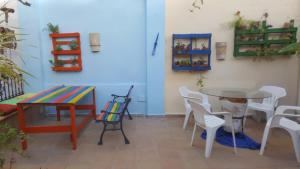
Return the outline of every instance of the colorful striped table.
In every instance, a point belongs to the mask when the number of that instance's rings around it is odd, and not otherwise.
[[[45,133],[66,132],[70,132],[71,134],[70,136],[73,146],[74,151],[77,147],[77,135],[78,131],[82,129],[90,120],[96,118],[95,87],[93,86],[57,86],[52,88],[38,93],[33,96],[22,101],[17,103],[18,109],[18,118],[20,129],[25,133]],[[60,121],[60,110],[69,110],[70,114],[70,125],[48,126],[26,126],[25,118],[25,114],[24,107],[28,106],[55,106],[56,108],[57,120]],[[76,126],[76,110],[91,110],[85,118]],[[77,103],[90,93],[92,93],[92,104],[79,104]],[[23,139],[22,144],[22,148],[25,150],[27,147],[27,141]]]

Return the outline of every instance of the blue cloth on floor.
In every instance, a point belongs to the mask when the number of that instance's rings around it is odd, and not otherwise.
[[[238,148],[242,148],[255,150],[259,150],[261,145],[243,133],[240,132],[235,134],[236,141],[236,145]],[[228,132],[226,132],[222,127],[218,129],[216,133],[216,137],[215,140],[220,144],[227,146],[233,147],[233,142],[232,133]],[[203,139],[206,139],[206,131],[203,131],[201,135],[202,140]]]

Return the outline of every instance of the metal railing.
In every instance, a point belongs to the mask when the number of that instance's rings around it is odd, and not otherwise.
[[[24,88],[23,81],[21,79],[23,78],[11,77],[9,78],[4,79],[6,80],[0,80],[0,102],[6,100],[19,96],[24,94]]]

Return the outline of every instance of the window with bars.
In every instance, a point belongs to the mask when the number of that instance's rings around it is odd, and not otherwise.
[[[21,78],[11,77],[9,78],[4,79],[6,80],[0,80],[0,101],[2,101],[10,99],[24,94],[24,89],[23,80],[22,82]]]

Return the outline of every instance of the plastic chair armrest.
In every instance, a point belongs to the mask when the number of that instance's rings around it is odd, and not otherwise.
[[[284,117],[300,117],[300,114],[277,114],[274,116],[276,116],[279,117],[277,116]]]
[[[201,95],[202,97],[203,94],[199,92],[195,91],[189,91],[190,94],[199,95]]]
[[[293,115],[293,117],[299,117],[300,115],[300,114],[286,114],[285,111],[288,110],[296,110],[300,111],[300,107],[298,106],[281,106],[277,107],[275,114],[276,115]]]
[[[203,100],[203,99],[198,97],[185,96],[183,97],[187,99],[198,100]]]
[[[200,99],[201,97],[203,101],[208,102],[208,99],[206,95],[199,92],[194,91],[190,91],[190,93],[188,93],[196,96],[199,96]]]

